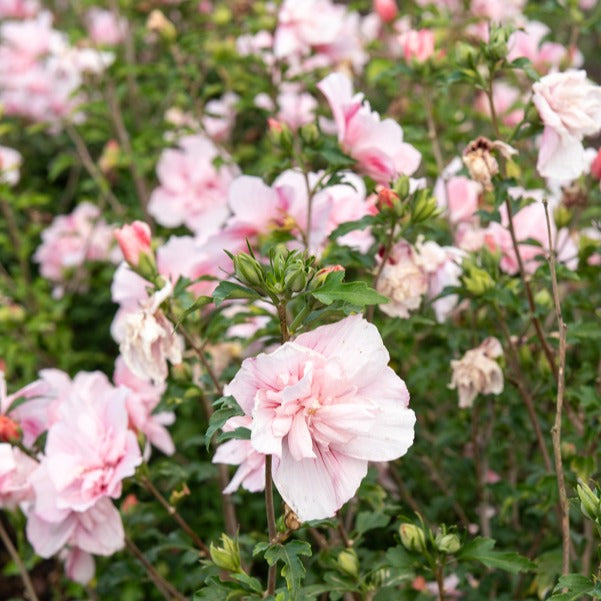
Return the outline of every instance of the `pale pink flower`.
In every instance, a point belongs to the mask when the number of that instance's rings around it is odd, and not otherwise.
[[[495,23],[501,23],[514,22],[522,16],[522,12],[527,0],[507,0],[503,1],[495,0],[471,0],[471,14],[478,16],[483,17]]]
[[[586,168],[585,154],[582,140],[584,136],[596,135],[601,129],[601,87],[589,81],[585,71],[568,71],[566,72],[549,74],[533,85],[533,101],[545,126],[540,146],[537,168],[541,176],[567,180],[577,178]]]
[[[29,481],[29,477],[37,466],[37,462],[19,449],[7,443],[0,443],[0,508],[12,509],[20,503],[32,500],[33,496],[33,490]]]
[[[362,46],[360,31],[360,19],[358,14],[349,12],[345,7],[327,0],[305,0],[301,3],[294,0],[283,0],[278,15],[278,23],[274,37],[273,50],[276,57],[287,60],[296,71],[306,71],[317,68],[330,67],[343,63],[349,63],[357,70],[361,69],[367,58]]]
[[[459,577],[455,574],[451,574],[443,579],[443,589],[445,598],[450,599],[459,599],[462,595],[461,590],[457,588],[460,582]],[[439,585],[436,581],[426,582],[426,589],[440,601],[439,591],[440,593]]]
[[[379,114],[372,112],[368,102],[363,103],[362,94],[353,95],[352,81],[340,73],[332,73],[320,82],[317,86],[325,96],[332,110],[338,131],[338,139],[343,149],[358,162],[358,168],[380,184],[387,185],[400,175],[412,175],[418,168],[421,158],[420,153],[411,145],[403,142],[403,132],[401,126],[391,119],[381,120]]]
[[[0,413],[9,417],[19,425],[23,435],[22,443],[29,448],[42,433],[46,431],[58,418],[58,408],[61,402],[68,392],[71,386],[71,381],[67,374],[57,369],[46,369],[39,372],[40,378],[10,395],[6,395],[6,387],[4,379],[4,374],[0,371]]]
[[[220,98],[208,101],[205,106],[205,114],[202,120],[203,127],[208,136],[217,141],[223,141],[229,137],[234,125],[236,116],[236,106],[239,100],[239,96],[232,92],[228,92]]]
[[[6,184],[9,186],[14,186],[19,182],[20,176],[20,169],[22,162],[22,155],[17,151],[8,147],[0,146],[0,184]]]
[[[0,18],[16,18],[20,19],[32,17],[39,11],[39,3],[35,0],[0,0]]]
[[[353,496],[367,472],[368,461],[389,461],[404,455],[413,442],[415,415],[408,407],[409,395],[404,382],[388,367],[389,355],[376,328],[357,314],[334,324],[322,326],[285,344],[272,353],[245,360],[233,381],[223,391],[235,397],[247,416],[252,416],[251,443],[257,452],[274,455],[279,460],[273,469],[274,481],[284,500],[303,521],[330,517]]]
[[[505,125],[510,127],[514,127],[524,119],[524,109],[515,106],[522,101],[522,95],[520,90],[502,81],[495,81],[493,85],[493,103],[495,108],[495,112]],[[480,92],[476,98],[475,107],[478,111],[488,116],[491,115],[490,108],[490,104],[487,96],[484,92]]]
[[[521,209],[513,215],[514,230],[520,253],[526,272],[533,273],[548,254],[549,242],[546,219],[542,202],[536,201]],[[516,274],[519,270],[519,266],[509,230],[509,221],[505,206],[501,206],[500,211],[502,219],[501,223],[493,222],[487,227],[485,234],[485,244],[493,251],[499,251],[501,255],[500,268],[507,273]],[[557,232],[553,219],[551,217],[551,230],[554,249],[557,254],[557,259],[572,269],[576,267],[578,251],[576,245],[563,231]],[[516,190],[511,193],[515,198],[532,196],[537,191],[526,191]],[[535,240],[539,245],[529,244],[526,240]]]
[[[598,0],[579,0],[579,7],[583,10],[590,10],[596,6],[598,2]]]
[[[101,215],[99,208],[87,202],[81,202],[71,214],[56,217],[48,228],[41,233],[42,243],[35,252],[34,260],[40,264],[40,274],[55,283],[55,294],[62,295],[63,286],[69,278],[69,274],[88,261],[115,261],[119,258],[112,250],[114,243],[114,230],[112,226],[107,225]]]
[[[151,193],[148,211],[162,226],[171,227],[186,225],[191,231],[209,235],[217,232],[228,216],[227,199],[227,189],[238,169],[228,165],[217,167],[212,162],[221,154],[210,140],[200,135],[183,137],[179,142],[179,149],[164,149],[157,166],[157,174],[161,185]]]
[[[344,181],[352,185],[342,184],[328,187],[315,193],[312,202],[311,224],[308,224],[308,202],[307,183],[302,173],[289,169],[276,178],[272,186],[268,186],[260,178],[252,176],[241,176],[234,181],[229,191],[229,203],[233,214],[226,224],[228,230],[237,232],[242,241],[246,238],[252,241],[259,235],[266,234],[275,229],[281,229],[289,231],[300,240],[307,235],[307,225],[309,225],[309,242],[311,252],[319,254],[323,251],[330,233],[341,223],[357,220],[369,213],[370,206],[365,200],[365,185],[359,177],[351,173],[344,173]],[[361,249],[364,253],[372,242],[371,234],[364,231],[357,231],[340,238],[337,243]],[[311,187],[315,186],[322,174],[309,173],[307,177]]]
[[[124,531],[119,513],[108,497],[99,498],[92,506],[83,511],[57,508],[56,497],[56,489],[47,470],[46,464],[43,460],[32,475],[31,480],[35,493],[35,502],[28,514],[26,534],[36,553],[42,557],[49,558],[68,545],[70,553],[78,550],[86,554],[111,555],[124,547]],[[72,574],[81,582],[93,572],[89,556],[71,557],[71,561],[77,565],[68,565]]]
[[[478,394],[493,394],[498,395],[503,392],[504,385],[503,372],[495,359],[503,355],[503,350],[499,341],[495,338],[487,338],[481,345],[466,352],[460,360],[451,360],[452,376],[449,388],[458,390],[460,408],[472,408],[474,400]]]
[[[127,34],[127,20],[110,10],[94,7],[87,11],[86,16],[86,23],[89,36],[94,43],[100,45],[116,45],[122,42]]]
[[[414,247],[417,254],[417,262],[427,276],[428,286],[427,297],[432,300],[432,306],[438,322],[443,322],[456,308],[458,301],[458,296],[454,294],[448,294],[444,296],[440,296],[446,287],[456,286],[460,285],[460,277],[463,271],[461,265],[465,253],[458,248],[446,246],[442,247],[433,240],[424,240],[420,237]]]
[[[140,221],[135,221],[130,224],[126,224],[120,228],[116,229],[114,235],[118,242],[125,261],[135,267],[139,264],[141,254],[152,255],[151,245],[151,231],[149,225]]]
[[[167,360],[173,364],[178,364],[182,362],[183,342],[181,337],[174,332],[174,326],[166,317],[160,309],[161,304],[167,300],[173,293],[173,284],[169,281],[162,289],[156,292],[142,304],[138,310],[127,314],[123,322],[123,333],[120,343],[120,351],[127,366],[135,375],[142,379],[150,379],[158,383],[164,382],[168,374]]]
[[[129,418],[130,427],[144,434],[149,442],[167,455],[174,454],[175,448],[171,437],[165,426],[170,425],[175,422],[175,413],[164,411],[156,413],[154,411],[159,403],[166,388],[164,383],[154,383],[147,379],[142,379],[136,376],[127,366],[122,357],[117,357],[113,379],[116,385],[127,389],[126,406]]]
[[[528,21],[524,26],[523,30],[514,31],[509,38],[507,60],[512,61],[524,57],[529,59],[537,71],[541,73],[546,73],[550,71],[557,71],[563,63],[567,62],[569,66],[576,67],[582,64],[582,56],[576,52],[571,56],[567,49],[559,43],[543,40],[550,32],[549,26],[537,21]]]
[[[298,86],[284,86],[277,98],[277,103],[279,107],[279,111],[277,114],[277,119],[282,122],[287,124],[291,129],[295,130],[303,125],[314,122],[314,114],[318,104],[316,99],[308,93],[299,91]]]
[[[67,578],[84,585],[88,584],[94,576],[95,572],[95,563],[92,555],[82,550],[78,547],[72,547],[64,550],[61,554],[64,562],[64,567]]]
[[[390,302],[380,305],[380,310],[391,317],[409,318],[410,312],[417,310],[420,306],[423,296],[428,292],[428,276],[420,264],[419,258],[414,248],[404,239],[395,244],[390,253],[380,274],[376,287],[379,293],[389,298]]]
[[[79,512],[88,510],[102,497],[118,498],[121,494],[122,480],[134,474],[136,468],[141,462],[140,450],[134,433],[128,429],[128,415],[126,407],[127,389],[112,386],[105,375],[99,372],[88,373],[80,372],[73,381],[67,397],[63,399],[58,409],[59,419],[49,428],[44,457],[42,461],[47,476],[55,490],[53,502],[58,510],[71,510]]]
[[[477,182],[467,177],[460,175],[455,175],[448,177],[445,182],[444,176],[438,180],[434,191],[436,196],[438,206],[447,210],[448,216],[451,223],[455,225],[460,223],[472,221],[477,210],[480,196],[482,193],[482,186]]]
[[[256,451],[250,440],[232,439],[220,445],[211,462],[240,466],[232,479],[223,491],[226,495],[236,491],[240,486],[250,492],[258,492],[264,490],[265,484],[265,454]],[[224,424],[223,432],[229,432],[241,427],[251,428],[253,419],[249,415],[232,417]]]
[[[432,31],[427,29],[411,30],[403,33],[398,37],[398,41],[402,47],[403,55],[406,61],[413,61],[422,63],[429,59],[434,53],[435,43],[434,35]]]
[[[398,8],[395,0],[373,0],[373,8],[374,10],[383,22],[389,22],[394,20],[398,14]]]

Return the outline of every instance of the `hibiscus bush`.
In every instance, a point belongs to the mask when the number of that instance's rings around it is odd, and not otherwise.
[[[599,456],[601,405],[601,134],[600,4],[595,0],[352,0],[138,0],[82,1],[0,0],[0,434],[0,598],[10,600],[139,600],[415,601],[601,598],[601,501]]]

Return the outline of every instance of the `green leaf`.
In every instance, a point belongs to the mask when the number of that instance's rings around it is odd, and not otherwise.
[[[235,416],[244,415],[244,413],[238,405],[233,397],[222,397],[223,402],[223,406],[214,412],[209,419],[209,425],[205,435],[205,440],[207,451],[208,449],[212,438],[217,430],[221,429],[228,419]]]
[[[390,521],[390,517],[380,512],[368,511],[363,511],[358,513],[356,523],[356,533],[358,537],[370,530],[386,527]]]
[[[264,558],[271,567],[281,560],[284,564],[281,571],[282,576],[286,579],[287,588],[290,593],[290,599],[293,600],[297,598],[306,570],[302,561],[301,556],[311,557],[312,553],[310,544],[304,541],[294,540],[284,545],[280,544],[260,544],[256,546],[253,554],[257,554],[264,550]]]
[[[366,215],[360,219],[355,221],[346,222],[339,225],[330,235],[330,239],[336,239],[349,233],[356,230],[361,230],[373,224],[376,219],[376,216],[370,215]]]
[[[587,595],[593,598],[601,598],[601,590],[599,586],[594,584],[591,579],[583,575],[577,574],[569,574],[561,576],[548,601],[576,601],[584,595]],[[563,589],[567,589],[565,593]]]
[[[458,560],[469,561],[475,560],[482,563],[489,568],[494,568],[514,573],[531,570],[535,568],[535,564],[528,559],[515,552],[496,551],[494,548],[496,541],[488,538],[479,537],[464,546],[458,556]]]
[[[343,281],[345,273],[342,271],[336,271],[329,274],[322,286],[311,292],[312,296],[324,304],[329,305],[335,301],[343,301],[359,307],[389,302],[388,298],[381,295],[375,290],[362,281],[352,282],[347,283]]]
[[[336,148],[323,148],[319,153],[328,163],[331,167],[350,167],[354,165],[356,161],[344,153],[340,150]]]
[[[246,440],[250,440],[251,436],[251,429],[244,427],[238,427],[232,431],[224,432],[217,437],[217,442],[221,443],[231,439]]]
[[[260,295],[256,291],[236,283],[228,281],[222,281],[217,287],[213,294],[213,300],[216,306],[219,306],[225,299],[259,299]]]
[[[209,296],[202,295],[195,299],[193,303],[182,312],[179,316],[177,321],[174,326],[176,330],[179,326],[188,315],[208,304],[213,302],[213,298]]]

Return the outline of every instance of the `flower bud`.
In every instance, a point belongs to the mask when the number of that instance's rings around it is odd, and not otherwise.
[[[146,23],[146,26],[149,31],[158,33],[162,39],[169,42],[175,40],[177,35],[177,31],[174,25],[170,20],[166,18],[162,11],[155,9],[150,13]]]
[[[587,484],[581,481],[577,486],[577,493],[581,503],[581,511],[588,519],[595,520],[599,518],[601,511],[601,505],[598,497]]]
[[[7,443],[11,443],[18,442],[21,438],[21,429],[17,422],[8,417],[4,415],[0,415],[0,442]]]
[[[402,544],[407,550],[420,553],[426,550],[426,538],[423,529],[413,524],[407,523],[402,523],[399,530]]]
[[[303,291],[307,283],[307,276],[304,269],[304,265],[301,263],[288,269],[285,276],[284,281],[285,286],[290,292],[295,293]]]
[[[311,282],[311,289],[315,289],[318,288],[324,284],[329,274],[335,272],[340,271],[344,272],[345,268],[338,264],[325,267],[318,271]]]
[[[294,531],[298,530],[302,526],[302,522],[297,515],[292,509],[292,508],[285,504],[284,515],[284,523],[288,529]]]
[[[98,162],[98,165],[101,172],[106,175],[113,171],[118,165],[121,154],[121,149],[118,142],[115,140],[109,140],[104,147]]]
[[[271,140],[274,144],[279,146],[286,152],[291,151],[293,143],[290,127],[286,124],[273,118],[268,118],[269,135]]]
[[[398,8],[395,0],[374,0],[373,5],[374,10],[378,15],[383,22],[389,22],[394,20],[398,14]]]
[[[572,212],[565,205],[561,204],[554,209],[553,215],[554,221],[558,229],[560,229],[569,225],[572,219]]]
[[[591,165],[590,170],[592,177],[598,180],[601,180],[601,147]]]
[[[446,534],[438,533],[435,540],[435,544],[437,549],[442,552],[446,554],[453,554],[459,551],[461,545],[458,535],[450,533]]]
[[[359,573],[359,563],[358,558],[354,549],[348,548],[341,551],[338,556],[337,561],[338,565],[342,571],[356,579]]]
[[[307,123],[300,128],[300,136],[303,141],[308,145],[313,145],[318,141],[320,136],[319,131],[315,123]]]
[[[265,273],[262,264],[253,257],[246,253],[240,253],[233,258],[235,277],[244,284],[254,287],[262,287],[265,282]]]
[[[115,236],[125,260],[129,264],[135,268],[138,266],[141,254],[145,254],[152,255],[151,244],[151,231],[149,225],[140,221],[135,221],[131,224],[127,224],[115,230]]]
[[[488,272],[475,266],[470,266],[462,279],[463,279],[463,284],[470,293],[476,296],[480,296],[489,290],[493,289],[495,285],[495,282]]]
[[[408,176],[403,175],[396,180],[393,184],[393,191],[397,194],[400,199],[403,199],[407,197],[410,191],[410,180]]]
[[[381,186],[378,192],[376,205],[379,211],[390,209],[394,209],[396,205],[400,202],[399,196],[393,189]]]
[[[221,534],[222,547],[218,547],[212,543],[210,545],[210,554],[211,560],[220,568],[232,572],[242,572],[240,554],[239,548],[237,542],[232,539],[225,534]]]
[[[426,221],[435,214],[438,210],[436,199],[428,194],[425,190],[417,194],[418,195],[414,204],[411,216],[412,223],[420,223]]]

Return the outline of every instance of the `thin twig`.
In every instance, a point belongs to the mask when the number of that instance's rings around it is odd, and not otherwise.
[[[545,214],[549,244],[549,264],[551,273],[552,291],[557,322],[559,329],[559,365],[557,381],[556,414],[552,432],[553,447],[560,506],[561,511],[562,547],[562,573],[567,574],[570,570],[570,533],[569,506],[562,463],[561,446],[561,437],[562,415],[565,387],[566,343],[567,326],[563,319],[559,295],[555,256],[552,239],[550,220],[546,198],[543,202]]]
[[[507,211],[509,229],[515,254],[518,263],[520,275],[524,285],[530,312],[530,317],[536,331],[539,340],[546,358],[556,380],[558,376],[557,366],[553,352],[546,338],[539,319],[536,315],[536,307],[531,287],[527,276],[516,236],[513,220],[513,213],[509,196],[505,197],[505,204]]]
[[[275,542],[277,537],[273,493],[272,468],[272,455],[267,455],[265,459],[265,499],[269,541],[271,543]],[[277,564],[269,565],[268,576],[267,595],[273,595],[275,591],[277,571]]]
[[[147,571],[148,575],[157,588],[163,595],[167,601],[171,601],[175,599],[178,601],[187,601],[187,598],[174,588],[154,567],[132,540],[126,535],[125,540],[126,546],[131,553],[137,558]]]
[[[426,90],[424,96],[424,103],[426,114],[428,136],[431,143],[434,157],[438,171],[441,176],[444,169],[444,160],[437,132],[432,103],[429,97],[429,90]]]
[[[159,502],[178,524],[182,529],[193,541],[196,546],[201,550],[201,554],[209,558],[209,549],[203,541],[194,531],[176,509],[161,493],[154,485],[150,479],[146,477],[143,477],[142,482],[145,487]]]
[[[76,130],[76,128],[69,124],[65,124],[65,129],[75,146],[79,157],[85,169],[97,185],[103,198],[108,202],[115,213],[122,215],[124,214],[124,209],[117,198],[112,191],[109,183],[96,165],[90,154],[84,141]]]
[[[20,556],[3,524],[2,520],[0,518],[0,538],[18,569],[28,597],[30,601],[39,601],[39,600],[28,572]]]

